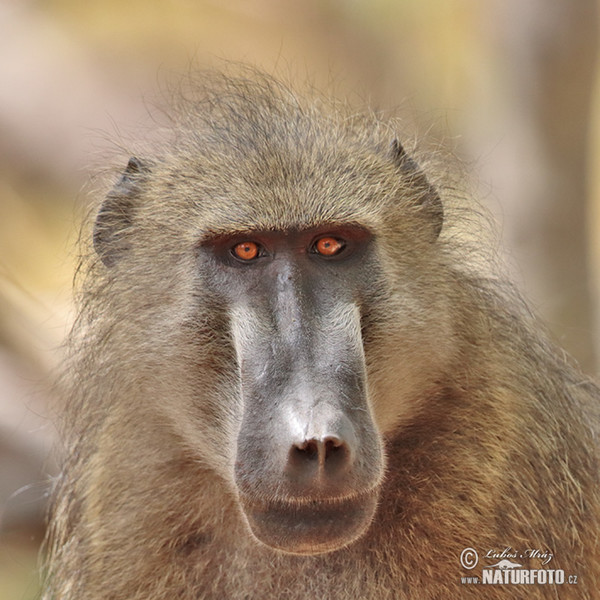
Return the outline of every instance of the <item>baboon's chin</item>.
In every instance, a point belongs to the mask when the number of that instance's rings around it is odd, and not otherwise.
[[[348,500],[315,500],[311,502],[295,503],[271,501],[264,503],[246,502],[242,498],[242,507],[251,531],[258,540],[269,547],[291,554],[312,555],[335,551],[351,543],[365,533],[374,515],[377,503],[377,491],[370,492]]]

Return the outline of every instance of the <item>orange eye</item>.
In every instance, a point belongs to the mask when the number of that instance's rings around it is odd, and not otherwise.
[[[337,254],[344,248],[345,244],[341,241],[333,237],[325,236],[317,240],[314,247],[317,253],[323,256],[333,256]]]
[[[259,254],[259,246],[254,242],[248,241],[239,243],[234,246],[232,250],[234,255],[238,258],[245,261],[249,261],[255,259]]]

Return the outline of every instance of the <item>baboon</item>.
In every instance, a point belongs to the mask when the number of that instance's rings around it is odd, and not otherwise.
[[[480,210],[442,183],[425,155],[399,141],[397,121],[371,112],[361,116],[322,99],[304,99],[268,75],[205,75],[181,92],[166,141],[133,156],[96,213],[88,256],[83,261],[79,315],[69,342],[64,469],[57,480],[49,535],[45,599],[60,600],[309,599],[597,598],[600,588],[600,496],[598,488],[598,389],[551,343],[513,287],[491,273],[467,232]]]

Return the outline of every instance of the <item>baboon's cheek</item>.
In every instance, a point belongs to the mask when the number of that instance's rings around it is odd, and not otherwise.
[[[251,531],[257,540],[274,549],[293,554],[310,555],[325,553],[339,549],[353,542],[366,532],[373,518],[377,503],[378,491],[372,491],[351,499],[339,501],[316,500],[298,503],[271,501],[260,503],[249,502],[241,499],[242,508]]]

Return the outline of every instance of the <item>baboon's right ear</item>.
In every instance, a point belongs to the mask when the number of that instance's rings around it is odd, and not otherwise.
[[[137,158],[131,157],[126,168],[119,181],[108,194],[101,207],[96,218],[93,235],[93,242],[95,250],[104,264],[109,267],[113,266],[118,260],[129,248],[129,242],[126,235],[126,230],[131,226],[137,197],[139,196],[142,183],[149,171],[148,167]]]

